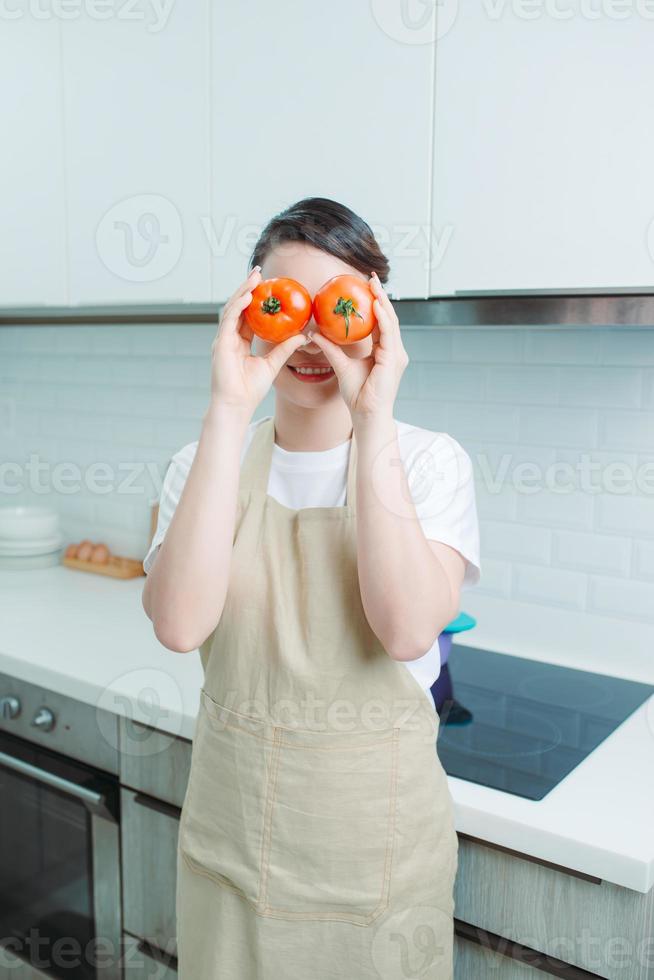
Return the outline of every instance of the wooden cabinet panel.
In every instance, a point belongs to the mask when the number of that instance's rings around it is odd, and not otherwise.
[[[170,956],[176,953],[176,904],[175,899],[177,842],[179,821],[173,807],[121,788],[121,822],[123,901],[123,926],[131,933],[152,943]]]
[[[454,957],[454,980],[546,980],[546,974],[529,966],[523,964],[474,942],[455,936]]]
[[[142,792],[177,807],[182,805],[190,772],[192,741],[181,738],[120,716],[120,780],[125,786]]]
[[[603,881],[597,883],[530,860],[525,860],[460,836],[458,871],[455,886],[455,915],[458,919],[611,980],[645,980],[652,976],[651,950],[647,943],[654,935],[654,891],[643,894]]]

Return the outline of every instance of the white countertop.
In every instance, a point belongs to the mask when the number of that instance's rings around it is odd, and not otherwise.
[[[97,705],[189,739],[193,736],[203,675],[198,651],[187,654],[172,653],[159,643],[140,602],[145,578],[122,581],[60,567],[12,572],[0,569],[0,671],[91,704]],[[615,731],[541,801],[532,801],[453,777],[447,777],[455,805],[457,831],[642,892],[654,886],[654,696]],[[474,642],[474,630],[464,639]],[[581,667],[571,659],[568,666]]]

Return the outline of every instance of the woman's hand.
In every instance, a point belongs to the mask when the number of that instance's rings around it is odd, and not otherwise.
[[[307,343],[307,337],[303,333],[295,335],[276,345],[265,355],[250,354],[253,332],[244,320],[243,312],[252,300],[252,291],[260,281],[261,275],[258,265],[228,300],[222,310],[217,333],[212,344],[211,394],[212,402],[241,410],[249,417],[267,393],[280,370],[294,351]]]
[[[350,357],[342,347],[332,342],[317,331],[311,333],[310,338],[324,353],[336,373],[341,393],[350,411],[353,421],[370,419],[376,417],[392,418],[394,404],[402,375],[409,361],[408,355],[402,343],[398,319],[389,297],[384,290],[377,275],[373,273],[368,284],[375,296],[373,307],[377,323],[371,334],[373,347],[371,354],[363,358]]]

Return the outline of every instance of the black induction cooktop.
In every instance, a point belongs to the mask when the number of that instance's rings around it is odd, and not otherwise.
[[[564,667],[468,646],[453,644],[448,660],[431,690],[440,718],[437,747],[440,760],[448,774],[532,800],[541,800],[654,692],[654,686],[592,672]]]

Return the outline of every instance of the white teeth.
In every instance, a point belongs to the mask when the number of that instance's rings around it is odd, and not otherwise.
[[[315,374],[326,374],[331,372],[332,368],[317,368],[293,367],[293,370],[297,372],[297,373],[310,375]]]

